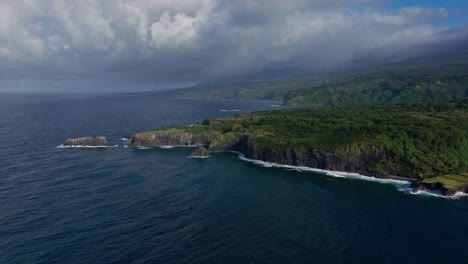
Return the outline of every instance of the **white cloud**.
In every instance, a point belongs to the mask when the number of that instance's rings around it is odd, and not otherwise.
[[[279,0],[240,0],[236,1],[220,0],[187,0],[183,1],[161,0],[40,0],[0,0],[0,69],[16,67],[16,74],[28,77],[29,71],[39,71],[46,67],[51,75],[63,74],[72,75],[95,74],[99,72],[136,72],[143,78],[201,78],[214,74],[239,73],[256,69],[277,63],[295,63],[340,64],[373,53],[383,56],[393,56],[418,45],[454,38],[460,35],[457,31],[448,34],[446,29],[438,28],[430,23],[435,19],[446,19],[449,15],[444,8],[432,9],[417,7],[408,7],[392,11],[384,11],[380,6],[381,0],[314,0],[283,1]],[[4,73],[0,79],[9,74]]]
[[[153,23],[151,27],[151,34],[152,44],[156,49],[165,48],[183,48],[183,46],[189,44],[194,41],[198,35],[198,32],[201,26],[201,22],[194,17],[187,16],[183,13],[179,13],[172,16],[166,11],[161,17],[158,22]]]

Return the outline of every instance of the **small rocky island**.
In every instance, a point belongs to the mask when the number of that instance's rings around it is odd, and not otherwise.
[[[332,171],[350,172],[380,178],[411,181],[415,192],[423,190],[440,191],[443,195],[450,196],[460,192],[468,193],[468,152],[468,104],[461,102],[451,106],[457,111],[445,112],[443,105],[431,107],[429,111],[427,106],[404,106],[341,108],[321,108],[287,109],[257,112],[230,118],[215,118],[205,119],[201,125],[164,128],[132,135],[130,147],[193,146],[202,145],[208,148],[199,147],[191,156],[206,157],[208,152],[236,151],[245,154],[246,158],[280,164],[307,167]]]
[[[199,145],[196,150],[191,153],[189,157],[192,158],[208,158],[209,156],[209,151],[204,147],[200,145]]]
[[[113,145],[108,143],[106,138],[101,136],[97,136],[96,138],[89,137],[71,138],[66,140],[63,145],[65,147],[110,147],[115,145]]]

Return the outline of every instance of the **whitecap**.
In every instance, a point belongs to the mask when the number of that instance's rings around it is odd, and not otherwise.
[[[159,148],[164,149],[171,149],[175,148],[175,146],[171,146],[167,145],[168,146],[159,146]]]
[[[108,145],[98,146],[90,146],[80,145],[64,146],[63,144],[56,147],[59,148],[65,149],[70,148],[85,148],[89,149],[106,148],[113,148],[118,147],[118,145],[114,145],[106,146]]]
[[[194,159],[206,159],[212,156],[186,156],[187,158]]]
[[[144,150],[153,149],[150,147],[142,146],[138,146],[134,148],[136,148],[137,149]]]

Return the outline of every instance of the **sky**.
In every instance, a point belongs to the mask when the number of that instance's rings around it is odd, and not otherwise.
[[[449,48],[468,39],[468,1],[443,0],[395,0],[220,0],[30,0],[0,0],[0,92],[112,92],[154,90],[189,86],[203,81],[243,75],[268,69],[300,65],[311,72],[328,70],[366,60],[402,60],[425,55],[426,47]]]

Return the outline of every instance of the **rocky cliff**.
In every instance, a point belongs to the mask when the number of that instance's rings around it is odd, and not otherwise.
[[[303,166],[327,170],[353,172],[376,177],[392,177],[389,175],[399,175],[409,177],[411,176],[403,174],[399,171],[395,171],[388,169],[383,174],[381,163],[383,160],[396,163],[401,161],[399,157],[381,146],[371,145],[339,145],[331,147],[316,147],[308,148],[304,147],[290,148],[286,148],[263,146],[259,146],[254,140],[250,140],[248,135],[232,133],[226,133],[215,138],[209,145],[209,150],[213,152],[232,151],[236,151],[244,153],[247,158],[288,165]]]
[[[231,132],[223,134],[221,131],[213,131],[199,134],[179,131],[157,131],[135,134],[132,138],[131,146],[143,146],[148,147],[169,146],[188,146],[199,145],[208,146],[209,152],[238,151],[244,153],[247,158],[288,165],[303,166],[327,170],[354,172],[372,176],[382,177],[395,174],[405,176],[410,175],[403,175],[398,171],[386,171],[385,175],[382,172],[375,169],[382,160],[389,160],[392,162],[399,162],[399,158],[381,146],[369,145],[322,147],[306,148],[302,147],[294,148],[279,148],[259,146],[253,141],[246,134]]]
[[[415,175],[412,170],[407,170],[408,166],[401,157],[382,146],[371,144],[339,144],[332,146],[303,147],[285,148],[261,145],[248,134],[235,132],[222,133],[221,131],[213,131],[205,133],[195,133],[176,131],[155,131],[133,135],[131,146],[140,146],[153,147],[169,145],[174,146],[202,145],[207,147],[210,152],[238,151],[245,154],[246,158],[287,165],[302,166],[326,170],[350,172],[381,178],[389,178],[408,179],[414,181],[413,186],[415,190],[439,190],[445,195],[452,195],[459,191],[468,192],[468,188],[450,189],[439,183],[429,184],[419,181],[422,175]],[[400,175],[398,177],[391,175]]]
[[[130,146],[136,147],[141,146],[149,147],[172,146],[186,146],[207,145],[216,137],[222,133],[218,131],[213,131],[205,133],[192,133],[181,131],[172,131],[155,131],[142,133],[138,133],[132,136],[132,140]]]

